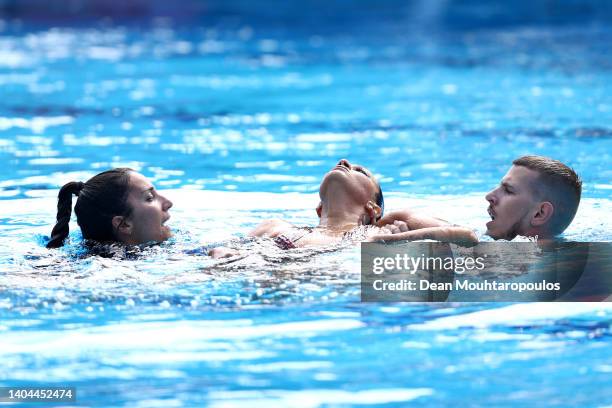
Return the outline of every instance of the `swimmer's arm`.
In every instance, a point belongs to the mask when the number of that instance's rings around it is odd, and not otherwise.
[[[272,219],[264,221],[248,234],[249,236],[254,237],[269,237],[273,238],[290,230],[295,227],[293,225],[285,221],[277,219]]]
[[[221,246],[213,248],[212,248],[208,250],[208,254],[212,259],[228,258],[233,256],[240,255],[240,252],[237,250]]]
[[[448,222],[438,218],[416,213],[416,212],[409,210],[397,210],[389,213],[377,222],[377,226],[382,227],[398,222],[406,224],[408,230],[416,230],[433,227],[444,227],[452,225]]]
[[[250,232],[248,236],[255,237],[264,237],[262,236],[274,237],[292,228],[292,224],[282,220],[275,219],[271,219],[263,222]],[[227,258],[242,254],[238,250],[222,246],[216,246],[218,247],[211,248],[207,250],[207,254],[214,259]]]
[[[392,234],[380,234],[372,236],[367,240],[370,242],[383,241],[387,242],[400,241],[404,240],[411,241],[428,239],[448,243],[454,243],[461,246],[470,247],[478,244],[478,239],[475,233],[471,230],[467,228],[454,226],[445,226],[443,227],[429,227],[416,230],[403,232]]]
[[[214,259],[225,258],[231,257],[236,255],[240,255],[240,252],[238,250],[230,248],[216,244],[211,245],[207,245],[185,251],[183,252],[189,255],[207,255]],[[212,246],[216,245],[218,246]]]

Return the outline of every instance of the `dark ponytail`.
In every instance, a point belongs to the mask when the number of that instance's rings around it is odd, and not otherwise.
[[[72,209],[72,196],[73,194],[78,196],[84,185],[82,182],[69,182],[61,188],[58,194],[58,198],[56,224],[52,231],[50,240],[47,244],[47,248],[57,248],[62,246],[69,232],[69,225]]]
[[[72,194],[77,195],[78,199],[74,208],[78,224],[83,234],[83,238],[100,242],[111,242],[116,240],[114,229],[112,225],[113,216],[129,216],[132,210],[127,204],[127,198],[129,190],[129,173],[134,171],[128,168],[117,168],[100,173],[84,183],[80,182],[69,182],[61,188],[58,195],[58,201],[57,222],[52,231],[50,240],[46,248],[57,248],[62,246],[69,232],[69,225],[72,209]]]

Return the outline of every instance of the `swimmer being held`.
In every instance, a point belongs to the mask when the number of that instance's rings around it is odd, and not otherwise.
[[[473,231],[463,227],[453,226],[446,222],[435,218],[418,216],[406,210],[393,212],[383,218],[384,202],[382,191],[375,177],[363,166],[352,164],[347,159],[343,159],[323,177],[319,190],[320,200],[316,210],[320,220],[317,227],[298,227],[286,221],[275,219],[264,221],[249,234],[255,237],[268,237],[273,239],[277,245],[283,249],[332,245],[344,240],[359,241],[378,241],[417,240],[428,239],[468,246],[477,244],[477,238]]]

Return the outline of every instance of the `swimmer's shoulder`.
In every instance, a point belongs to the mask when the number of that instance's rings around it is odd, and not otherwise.
[[[286,221],[278,219],[270,219],[264,221],[257,226],[254,230],[249,233],[250,236],[257,237],[261,237],[265,236],[274,238],[279,235],[288,233],[296,228],[294,225]]]

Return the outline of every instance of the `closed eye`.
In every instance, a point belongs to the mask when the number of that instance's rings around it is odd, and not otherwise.
[[[364,168],[357,166],[356,167],[355,165],[354,170],[359,172],[365,175],[369,178],[370,177],[368,173],[366,172]]]
[[[145,200],[148,202],[152,202],[154,199],[156,195],[156,193],[154,189],[154,187],[152,187],[148,189],[143,191],[143,192],[145,196]]]

